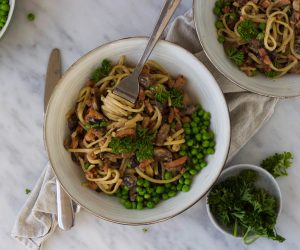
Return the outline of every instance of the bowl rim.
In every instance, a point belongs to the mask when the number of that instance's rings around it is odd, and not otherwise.
[[[99,219],[101,219],[118,224],[136,226],[153,224],[165,221],[170,219],[182,213],[190,208],[203,198],[209,191],[214,184],[218,179],[223,170],[225,165],[228,158],[230,148],[231,140],[231,127],[229,114],[229,110],[224,94],[218,86],[221,96],[226,106],[227,113],[228,119],[228,125],[229,129],[228,131],[229,135],[229,139],[227,143],[227,150],[223,162],[220,163],[221,167],[219,173],[208,188],[206,192],[201,196],[185,208],[178,212],[170,216],[163,218],[146,222],[135,222],[121,221],[109,218],[105,216],[97,214],[88,208],[85,204],[81,204],[65,187],[59,180],[59,178],[56,173],[55,169],[52,165],[52,161],[48,146],[46,133],[48,116],[49,112],[49,108],[51,105],[54,94],[57,90],[59,85],[63,82],[66,75],[71,71],[87,57],[92,54],[99,49],[114,43],[120,42],[128,40],[145,40],[150,38],[146,36],[134,36],[132,37],[128,37],[122,38],[107,42],[93,49],[86,53],[74,62],[63,74],[61,78],[54,88],[50,98],[44,115],[43,130],[43,135],[44,145],[49,159],[50,165],[55,175],[64,191],[68,194],[71,199],[83,208],[93,215]],[[207,71],[211,74],[209,70],[193,54],[186,49],[176,44],[169,41],[164,40],[160,40],[159,43],[164,43],[169,45],[167,46],[173,46],[182,50],[198,61]],[[215,79],[213,75],[211,76]]]
[[[282,196],[280,187],[277,181],[276,180],[268,171],[261,167],[253,164],[242,163],[240,164],[233,165],[223,170],[219,177],[220,178],[225,174],[230,171],[235,169],[239,169],[242,167],[246,167],[257,172],[260,172],[267,176],[272,182],[279,195],[278,203],[279,207],[277,215],[277,221],[282,211]],[[208,204],[208,196],[211,190],[208,191],[206,198],[206,208],[208,215],[209,218],[211,222],[215,227],[218,230],[222,233],[226,235],[228,235],[234,238],[235,239],[240,239],[244,237],[240,236],[235,236],[232,234],[223,229],[216,220],[212,213]]]
[[[195,26],[196,32],[201,45],[205,54],[209,60],[218,71],[233,83],[235,84],[242,89],[262,96],[274,98],[285,99],[289,99],[300,98],[300,94],[296,95],[287,96],[281,95],[274,95],[248,89],[247,87],[242,85],[232,77],[231,78],[231,74],[228,73],[224,70],[218,65],[217,61],[213,60],[211,55],[210,55],[209,51],[202,38],[202,34],[200,31],[201,28],[197,25],[196,18],[196,2],[201,0],[193,0],[193,7],[192,5],[193,13],[193,19]]]
[[[3,37],[6,31],[7,30],[10,23],[11,22],[15,7],[15,0],[9,0],[10,9],[8,15],[8,17],[4,26],[0,32],[0,40]]]

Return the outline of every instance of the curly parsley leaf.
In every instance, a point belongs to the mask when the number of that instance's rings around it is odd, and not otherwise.
[[[254,241],[248,238],[251,234],[251,238],[264,237],[281,242],[285,240],[283,237],[277,234],[275,227],[277,216],[277,202],[276,198],[267,193],[264,189],[255,187],[255,183],[257,179],[257,173],[251,170],[244,170],[239,175],[230,177],[214,186],[208,196],[208,203],[213,214],[219,222],[227,226],[233,230],[234,236],[239,232],[242,234],[245,244],[250,244]]]
[[[153,86],[150,87],[150,89],[153,93],[154,91],[154,98],[158,101],[162,103],[166,102],[167,101],[169,96],[169,92],[166,89],[164,85],[160,84],[159,85]]]
[[[109,146],[114,154],[130,153],[135,151],[135,143],[132,137],[128,137],[120,138],[114,137],[109,144]]]
[[[266,77],[270,78],[274,78],[280,74],[280,72],[271,70],[271,71],[266,72],[264,73]]]
[[[136,157],[139,162],[140,162],[147,159],[152,159],[153,157],[154,148],[153,145],[153,141],[155,137],[155,134],[151,133],[146,129],[143,128],[139,126],[137,128],[137,132],[136,151]]]
[[[280,154],[276,153],[276,154],[265,159],[261,162],[261,166],[269,172],[276,178],[282,176],[286,176],[288,175],[287,170],[292,164],[293,154],[292,156],[291,152],[284,152]]]
[[[237,28],[237,30],[240,36],[243,40],[249,41],[256,38],[259,32],[255,24],[252,20],[247,19],[245,20],[240,22],[240,23]]]
[[[243,52],[238,50],[235,48],[228,48],[227,50],[226,48],[226,53],[229,58],[234,61],[234,63],[238,65],[238,66],[242,65],[244,61],[244,57],[245,57]]]
[[[110,72],[112,68],[112,65],[110,61],[106,59],[105,58],[102,62],[100,67],[96,69],[95,70],[92,74],[90,79],[96,82],[97,82],[108,75]]]
[[[107,126],[108,124],[108,122],[106,121],[100,121],[102,122],[94,123],[88,123],[84,125],[84,129],[87,131],[92,128],[102,128]]]
[[[26,195],[27,194],[31,193],[31,190],[27,188],[25,190]]]

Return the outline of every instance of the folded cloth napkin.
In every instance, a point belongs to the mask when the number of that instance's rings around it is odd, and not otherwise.
[[[232,134],[230,149],[228,160],[229,161],[272,115],[278,99],[261,96],[247,92],[233,84],[218,72],[210,62],[203,52],[197,36],[193,22],[191,9],[184,16],[180,16],[171,24],[166,36],[166,39],[183,47],[192,52],[209,69],[216,79],[225,95],[229,109],[231,122]],[[57,225],[56,215],[57,211],[56,206],[55,177],[49,164],[48,164],[35,187],[24,206],[21,210],[16,220],[12,233],[12,237],[21,242],[30,249],[39,249],[41,245],[55,229]]]

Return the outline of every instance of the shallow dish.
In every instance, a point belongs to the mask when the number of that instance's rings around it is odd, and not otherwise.
[[[295,74],[288,74],[277,79],[270,79],[260,74],[253,77],[248,77],[235,65],[227,58],[222,45],[217,40],[217,34],[215,26],[216,17],[213,12],[214,5],[216,1],[214,0],[210,1],[194,0],[193,5],[195,26],[202,46],[206,54],[213,64],[223,75],[242,88],[255,93],[267,96],[284,98],[300,96],[300,76]]]
[[[4,26],[0,31],[0,40],[2,36],[3,36],[7,29],[12,18],[15,6],[15,0],[9,0],[10,8],[8,15],[7,20]]]
[[[76,202],[98,217],[118,223],[135,225],[153,223],[170,218],[182,212],[198,201],[209,189],[216,180],[220,173],[227,157],[230,139],[230,126],[228,110],[224,97],[217,83],[207,69],[190,53],[177,45],[164,41],[160,41],[151,55],[151,59],[156,60],[172,74],[182,74],[188,78],[188,91],[202,104],[204,108],[212,114],[211,127],[215,135],[216,143],[215,154],[209,157],[207,166],[194,180],[191,189],[188,193],[180,193],[176,197],[163,202],[153,209],[146,209],[139,211],[126,209],[118,202],[117,198],[97,193],[80,185],[84,178],[82,170],[72,161],[69,153],[64,149],[63,142],[69,131],[67,127],[66,116],[67,112],[74,106],[79,92],[94,69],[106,58],[116,62],[121,55],[126,55],[128,62],[134,65],[138,60],[147,43],[147,38],[128,38],[103,45],[85,55],[67,70],[54,91],[49,103],[45,118],[44,135],[50,161],[54,171],[63,187],[72,198]]]
[[[280,188],[274,177],[270,173],[264,169],[258,166],[247,164],[238,164],[240,165],[235,165],[228,168],[223,171],[220,176],[216,183],[222,182],[231,176],[235,176],[239,174],[243,170],[251,170],[255,171],[258,175],[258,179],[256,183],[255,182],[256,186],[265,189],[270,194],[276,198],[278,202],[277,211],[277,218],[281,212],[282,206],[282,198]],[[227,235],[229,235],[235,238],[243,238],[240,236],[234,237],[231,230],[223,225],[222,225],[216,220],[214,216],[211,212],[207,201],[206,206],[209,218],[215,227],[221,232]],[[207,197],[208,199],[208,194]]]

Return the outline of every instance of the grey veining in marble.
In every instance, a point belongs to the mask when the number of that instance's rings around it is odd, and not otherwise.
[[[53,47],[58,47],[62,50],[64,67],[65,69],[85,53],[103,43],[124,37],[140,35],[149,35],[158,15],[163,0],[65,0],[55,1],[24,0],[17,1],[15,15],[7,33],[0,43],[0,159],[1,165],[0,178],[0,240],[0,249],[25,249],[9,236],[16,215],[26,199],[25,188],[32,188],[47,161],[43,143],[42,127],[43,123],[43,96],[45,72],[49,53]],[[165,249],[225,250],[246,249],[242,243],[219,233],[212,225],[207,216],[203,199],[190,209],[173,219],[159,224],[143,227],[134,227],[117,225],[104,221],[98,220],[84,211],[77,216],[76,226],[69,232],[56,231],[46,243],[43,249],[112,249],[116,250]],[[258,164],[266,155],[286,150],[295,152],[294,167],[289,170],[289,176],[278,179],[284,201],[282,213],[278,221],[278,231],[286,237],[286,243],[280,244],[262,238],[247,249],[281,250],[300,250],[300,174],[299,167],[300,129],[300,99],[280,101],[273,117],[243,149],[231,163],[249,163]],[[192,0],[183,0],[177,15],[183,13],[192,6]],[[27,21],[26,14],[33,11],[37,19],[33,22]],[[147,232],[142,231],[147,228]]]

